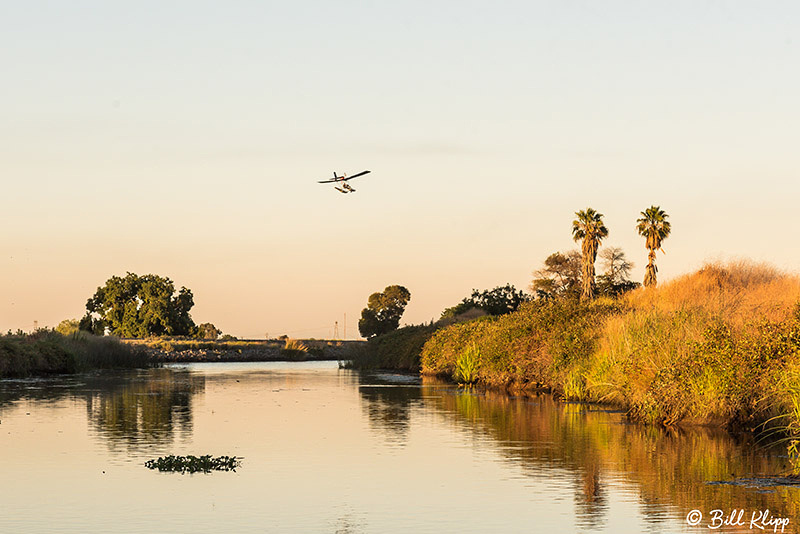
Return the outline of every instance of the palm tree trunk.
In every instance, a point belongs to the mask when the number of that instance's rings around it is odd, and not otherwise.
[[[648,264],[646,270],[644,281],[644,287],[655,287],[657,284],[657,279],[656,275],[657,271],[657,268],[655,264],[656,254],[655,249],[650,248],[648,256]]]
[[[594,264],[596,259],[597,247],[585,241],[583,248],[583,273],[581,301],[593,300],[596,292],[595,273],[595,268]]]

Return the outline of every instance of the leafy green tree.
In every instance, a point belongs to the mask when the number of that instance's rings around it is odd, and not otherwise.
[[[530,287],[536,299],[547,299],[565,297],[573,297],[577,298],[580,294],[581,282],[581,255],[579,251],[573,250],[566,253],[556,252],[552,254],[545,259],[543,268],[533,273],[534,277]]]
[[[445,319],[454,318],[472,309],[483,310],[486,314],[498,316],[506,314],[516,310],[522,303],[530,300],[530,296],[519,290],[509,283],[504,286],[499,286],[491,290],[485,290],[481,292],[474,288],[470,297],[464,299],[457,305],[443,311],[441,319]]]
[[[595,263],[597,252],[602,240],[608,235],[608,230],[605,226],[602,219],[603,215],[591,208],[575,212],[576,218],[573,222],[572,234],[574,241],[582,241],[582,283],[581,300],[591,300],[596,295],[595,268]]]
[[[81,319],[78,326],[79,330],[82,331],[88,332],[95,335],[102,336],[105,331],[105,324],[103,320],[92,317],[91,313],[87,312]]]
[[[203,323],[197,327],[196,337],[200,339],[217,340],[220,335],[222,335],[222,331],[218,329],[211,323]]]
[[[194,303],[192,292],[183,286],[177,293],[171,279],[150,274],[141,276],[128,272],[125,277],[112,276],[87,302],[86,308],[90,319],[96,320],[92,314],[97,315],[104,325],[109,327],[112,334],[124,337],[140,337],[170,335],[192,335],[196,329],[189,312]]]
[[[66,319],[61,321],[55,329],[60,334],[67,336],[77,333],[79,330],[79,321],[74,319]]]
[[[630,272],[633,267],[632,263],[628,261],[623,250],[618,247],[611,247],[609,248],[604,248],[599,254],[605,268],[605,272],[597,277],[597,289],[599,294],[609,296],[616,296],[636,288],[641,284],[630,280]]]
[[[404,286],[392,285],[386,287],[383,292],[377,292],[369,295],[367,307],[362,310],[358,325],[360,334],[364,337],[372,337],[390,332],[398,328],[400,319],[412,295]]]
[[[642,217],[637,220],[637,232],[646,239],[645,247],[649,250],[648,259],[648,263],[645,274],[644,283],[645,288],[657,285],[657,268],[655,262],[657,250],[661,250],[661,242],[671,234],[671,223],[667,220],[669,216],[659,206],[653,206],[640,213]]]

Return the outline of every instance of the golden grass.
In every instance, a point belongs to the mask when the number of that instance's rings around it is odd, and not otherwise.
[[[302,341],[295,339],[286,339],[285,343],[284,350],[296,351],[307,352],[308,348]]]
[[[742,260],[726,264],[708,263],[696,272],[682,276],[656,288],[642,288],[630,293],[626,299],[630,307],[638,310],[653,309],[666,312],[688,312],[699,310],[738,325],[756,318],[761,320],[780,321],[786,318],[800,298],[800,276],[786,273],[768,264]]]
[[[608,317],[602,327],[597,350],[592,356],[590,368],[585,376],[591,398],[624,404],[637,419],[668,424],[683,420],[710,421],[730,421],[754,416],[763,406],[758,404],[758,398],[769,393],[770,376],[777,377],[785,364],[796,359],[793,335],[794,313],[800,297],[800,278],[764,264],[741,261],[727,264],[707,264],[697,272],[680,277],[660,287],[639,289],[626,296],[623,314]]]
[[[604,303],[599,299],[589,304],[564,301],[532,303],[498,320],[461,323],[443,328],[426,343],[422,352],[422,373],[452,376],[455,362],[464,349],[474,343],[480,350],[480,383],[488,386],[514,383],[546,386],[568,398],[614,403],[627,409],[634,419],[667,425],[685,421],[715,424],[743,423],[751,426],[776,414],[796,413],[794,405],[787,402],[787,387],[776,388],[787,369],[800,368],[800,277],[764,264],[741,261],[726,264],[714,263],[658,287],[638,289],[615,302]]]

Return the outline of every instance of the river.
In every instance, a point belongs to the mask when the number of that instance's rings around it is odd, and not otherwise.
[[[335,362],[283,363],[178,364],[156,369],[0,382],[0,533],[178,533],[323,532],[327,533],[458,532],[585,532],[589,533],[764,532],[749,525],[755,513],[786,519],[782,532],[795,532],[800,510],[800,488],[719,483],[787,472],[784,449],[759,447],[751,438],[708,429],[665,430],[632,424],[614,410],[555,401],[548,396],[526,398],[478,392],[408,376],[340,370]],[[144,467],[146,460],[171,454],[225,455],[243,458],[237,471],[188,474],[154,472]],[[738,525],[712,529],[725,519]]]

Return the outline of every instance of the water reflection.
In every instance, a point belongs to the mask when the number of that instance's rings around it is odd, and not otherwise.
[[[133,448],[143,445],[163,445],[171,443],[176,433],[183,436],[190,436],[192,428],[192,398],[204,390],[205,380],[202,375],[193,374],[185,370],[156,369],[132,379],[127,379],[111,387],[87,393],[85,397],[88,417],[93,428],[105,438],[112,447],[122,445]]]
[[[513,398],[503,394],[446,388],[434,381],[425,381],[420,391],[425,403],[459,422],[463,430],[491,441],[507,460],[515,463],[532,476],[555,467],[564,468],[574,479],[576,509],[581,527],[596,529],[605,523],[608,506],[607,486],[612,481],[637,488],[644,519],[655,526],[669,518],[684,517],[688,511],[722,509],[771,510],[773,514],[785,517],[800,517],[800,492],[795,488],[780,487],[764,490],[723,485],[711,485],[707,482],[761,474],[770,476],[788,471],[785,457],[757,446],[749,435],[733,436],[721,430],[702,428],[669,431],[627,423],[622,414],[578,404],[561,404],[546,395],[529,398]]]
[[[407,442],[412,409],[420,405],[422,397],[419,378],[406,375],[364,373],[359,376],[359,392],[362,403],[362,408],[367,416],[371,428],[383,437],[387,444],[403,447]]]
[[[128,449],[170,444],[176,436],[189,436],[192,429],[192,398],[205,389],[205,376],[182,369],[151,369],[142,371],[124,371],[41,379],[5,381],[0,389],[0,413],[18,402],[31,402],[49,405],[65,400],[85,403],[90,426],[112,449],[122,445]]]
[[[756,447],[751,438],[703,428],[671,432],[627,423],[623,414],[594,407],[556,402],[549,396],[512,398],[399,375],[363,375],[315,364],[303,367],[274,364],[210,365],[0,383],[0,446],[4,447],[3,475],[16,484],[7,484],[1,498],[12,515],[0,514],[0,532],[47,532],[65,516],[75,532],[109,532],[113,525],[137,524],[141,532],[281,531],[282,524],[294,524],[296,532],[408,532],[423,531],[518,532],[700,532],[686,527],[686,514],[691,510],[762,510],[793,519],[800,517],[800,488],[772,488],[768,494],[747,487],[706,484],[711,481],[780,473],[786,469],[784,458]],[[195,451],[243,455],[247,466],[232,476],[197,477],[163,476],[145,471],[140,463],[157,455],[155,449],[178,453],[176,445]],[[134,506],[114,495],[140,495]],[[86,489],[71,500],[76,482]],[[162,514],[142,514],[142,509],[165,510]]]

